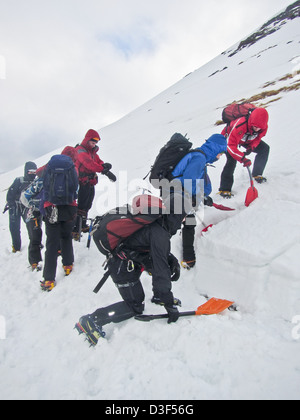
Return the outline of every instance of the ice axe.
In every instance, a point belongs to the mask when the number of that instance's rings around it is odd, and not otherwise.
[[[245,206],[248,207],[249,207],[252,202],[258,198],[258,192],[256,188],[254,186],[254,181],[249,167],[247,167],[248,173],[249,173],[250,181],[251,186],[248,189],[245,201]]]
[[[196,311],[179,312],[179,317],[196,316],[203,316],[219,314],[233,305],[235,303],[230,301],[216,298],[212,298],[204,304],[198,307]],[[154,320],[159,319],[169,318],[169,314],[160,314],[158,315],[138,315],[134,318],[140,321],[147,322]]]

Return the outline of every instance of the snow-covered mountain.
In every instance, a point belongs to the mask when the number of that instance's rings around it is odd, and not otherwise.
[[[235,175],[234,196],[229,205],[237,210],[230,213],[209,208],[205,210],[204,222],[215,226],[204,236],[199,236],[202,228],[199,224],[196,244],[198,265],[191,271],[183,271],[180,280],[173,287],[174,295],[182,300],[182,310],[193,310],[205,302],[202,293],[233,300],[240,306],[239,312],[225,312],[217,316],[185,318],[170,326],[163,320],[146,324],[133,320],[105,327],[107,337],[92,350],[72,328],[80,316],[119,300],[119,294],[110,280],[97,296],[91,292],[103,274],[103,258],[93,244],[89,251],[84,240],[75,244],[75,271],[66,279],[60,266],[57,272],[57,287],[49,294],[42,293],[38,284],[43,275],[28,270],[26,228],[22,225],[23,247],[21,253],[12,255],[7,213],[0,218],[1,237],[0,324],[0,399],[198,400],[203,399],[300,399],[300,259],[300,194],[300,151],[298,122],[300,94],[300,0],[283,12],[272,19],[252,34],[117,122],[100,130],[102,140],[99,154],[103,160],[111,162],[120,182],[114,185],[101,178],[91,216],[102,213],[105,208],[128,201],[147,182],[143,180],[159,150],[175,131],[187,134],[195,146],[200,146],[210,135],[221,131],[220,120],[223,107],[232,101],[249,100],[268,109],[270,116],[269,130],[265,140],[271,147],[271,154],[265,174],[269,183],[257,186],[260,196],[248,209],[243,205],[249,182],[248,172],[239,164]],[[0,206],[5,206],[6,191],[16,176],[22,175],[23,167],[0,176]],[[209,172],[214,188],[212,196],[216,202],[223,203],[217,194],[220,176],[225,160],[224,156]],[[151,278],[143,273],[143,282],[146,293],[146,313],[158,313],[162,310],[151,304]],[[181,238],[179,234],[172,239],[172,251],[181,259]],[[61,148],[35,162],[40,166]]]

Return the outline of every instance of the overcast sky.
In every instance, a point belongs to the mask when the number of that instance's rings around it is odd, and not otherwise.
[[[66,144],[74,145],[82,139],[89,128],[99,129],[114,122],[155,96],[244,38],[290,4],[292,0],[138,0],[0,0],[0,172],[10,170]]]

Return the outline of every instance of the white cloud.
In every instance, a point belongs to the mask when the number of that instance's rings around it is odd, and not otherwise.
[[[8,145],[13,148],[12,159],[7,156],[0,156],[0,171],[7,170],[66,144],[75,144],[82,139],[88,128],[99,129],[121,117],[207,62],[244,37],[291,2],[283,0],[228,0],[224,1],[214,0],[207,2],[203,0],[153,0],[149,3],[138,0],[60,0],[26,0],[11,0],[2,3],[0,11],[0,55],[4,58],[6,66],[6,79],[0,79],[0,102],[1,106],[0,123],[0,143],[3,149]]]

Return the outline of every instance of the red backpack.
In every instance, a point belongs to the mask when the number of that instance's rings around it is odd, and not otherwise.
[[[250,116],[254,109],[256,109],[256,106],[250,103],[245,102],[240,104],[236,103],[231,104],[224,108],[222,114],[222,121],[228,125],[233,121],[239,118],[244,117],[248,120],[249,116]]]
[[[118,207],[110,211],[104,215],[96,218],[97,219],[92,232],[95,244],[101,253],[107,256],[111,255],[118,247],[124,241],[133,234],[145,226],[155,222],[158,218],[162,217],[165,208],[160,198],[150,195],[144,194],[133,198],[132,206],[128,205],[122,207]]]

